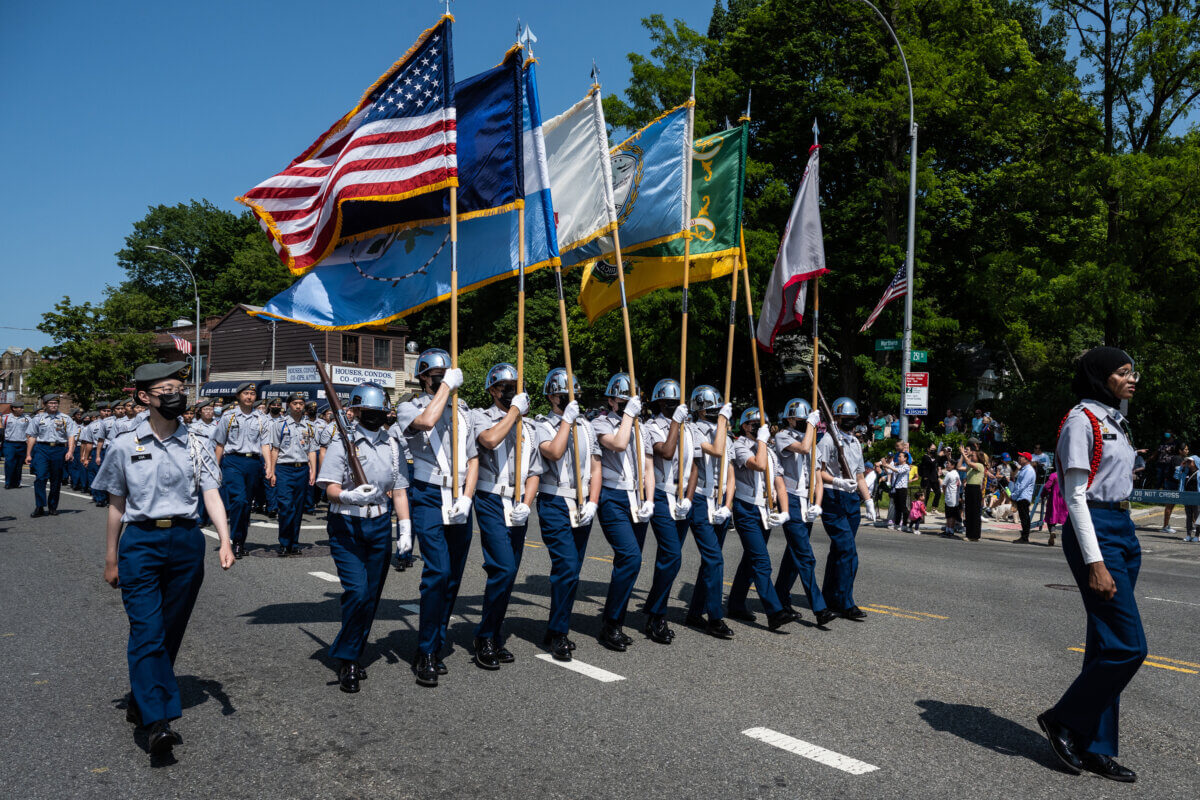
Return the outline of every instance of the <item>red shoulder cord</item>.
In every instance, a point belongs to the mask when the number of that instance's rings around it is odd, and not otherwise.
[[[1087,488],[1090,489],[1101,462],[1103,447],[1103,441],[1100,423],[1097,417],[1086,408],[1081,408],[1091,425],[1093,437],[1092,455],[1089,467],[1089,474]],[[1058,429],[1059,438],[1063,428],[1069,417],[1070,412],[1064,417]]]

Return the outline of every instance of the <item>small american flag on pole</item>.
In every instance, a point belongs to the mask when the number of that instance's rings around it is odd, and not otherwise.
[[[295,274],[302,274],[322,261],[342,240],[365,232],[344,229],[344,203],[394,203],[457,185],[456,126],[450,16],[446,14],[438,24],[422,33],[409,51],[366,91],[357,105],[282,171],[236,199],[254,210],[281,260]],[[407,221],[400,210],[392,221],[397,225]]]
[[[894,277],[876,306],[860,330],[860,333],[868,330],[881,313],[885,306],[892,301],[905,295],[907,290],[906,267],[902,264],[898,269]]]
[[[180,352],[186,354],[192,354],[193,346],[191,342],[174,334],[169,334],[175,346],[175,349]]]

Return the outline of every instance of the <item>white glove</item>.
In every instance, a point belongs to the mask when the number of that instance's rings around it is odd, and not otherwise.
[[[582,527],[591,523],[598,509],[597,503],[587,501],[579,513],[579,525]]]
[[[412,534],[411,529],[412,525],[411,520],[405,519],[400,519],[397,524],[397,555],[402,557],[409,555],[412,551]]]
[[[563,410],[562,419],[569,425],[573,425],[580,415],[579,405],[577,401],[571,401]]]
[[[464,495],[460,495],[454,502],[450,511],[450,517],[453,524],[463,524],[466,522],[472,506],[472,499]]]
[[[764,443],[768,441],[770,436],[769,426],[763,425],[757,429],[757,440]]]
[[[629,398],[624,410],[624,414],[634,418],[637,418],[640,414],[642,407],[641,400],[635,396]]]
[[[679,404],[676,408],[672,415],[672,421],[681,424],[687,420],[688,416],[688,411],[687,406],[683,404]]]
[[[805,521],[810,523],[813,522],[822,515],[822,510],[820,506],[814,503],[809,505],[805,515]]]
[[[872,523],[877,519],[875,505],[873,500],[869,499],[865,501],[867,514]]]
[[[816,426],[820,421],[820,411],[813,410],[806,418],[806,423],[810,426]]]
[[[364,484],[354,489],[350,490],[343,489],[340,494],[338,502],[341,504],[345,504],[363,507],[371,504],[376,498],[378,493],[375,487],[369,484]]]
[[[520,393],[515,395],[511,403],[511,406],[516,408],[522,416],[526,415],[529,409],[529,397],[527,393]]]
[[[688,498],[684,498],[677,501],[673,516],[675,520],[680,521],[687,519],[692,506],[692,502]]]
[[[531,510],[529,506],[522,502],[514,505],[511,514],[512,525],[522,525],[526,523],[530,515]]]
[[[727,507],[722,505],[717,507],[713,514],[713,518],[714,524],[722,524],[729,520],[731,516],[731,510]]]
[[[654,509],[654,504],[652,500],[647,500],[638,508],[638,516],[640,521],[644,521],[648,520],[652,517]]]
[[[853,492],[857,491],[857,481],[847,478],[835,478],[832,483],[832,488],[845,492]]]
[[[789,520],[789,515],[782,512],[772,512],[768,514],[768,523],[770,527],[775,527],[783,525],[787,521]]]
[[[732,421],[732,405],[728,403],[725,403],[718,412],[718,416],[724,417],[728,423]]]
[[[446,371],[442,382],[447,385],[451,392],[463,386],[463,374],[461,369],[456,368],[446,369]]]

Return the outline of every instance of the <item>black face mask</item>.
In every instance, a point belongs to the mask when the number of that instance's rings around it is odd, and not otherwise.
[[[619,399],[616,404],[616,413],[623,414],[624,411],[627,405],[627,399]]]
[[[852,432],[857,421],[853,418],[840,418],[838,421],[838,425],[841,430],[847,432]]]
[[[517,392],[515,387],[501,389],[499,401],[502,406],[507,407],[511,406],[512,401],[515,397]]]
[[[444,376],[434,375],[429,375],[429,394],[436,394],[444,380]]]
[[[167,395],[160,395],[158,410],[163,417],[168,420],[175,420],[183,414],[187,406],[187,397],[181,393]]]
[[[364,410],[360,412],[358,424],[365,429],[372,432],[379,430],[387,418],[386,412],[375,410]]]

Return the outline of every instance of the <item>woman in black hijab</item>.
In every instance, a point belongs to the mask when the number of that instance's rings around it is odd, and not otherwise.
[[[1129,512],[1135,450],[1119,405],[1133,396],[1139,377],[1131,357],[1117,348],[1099,347],[1080,357],[1072,387],[1080,402],[1063,420],[1056,449],[1056,468],[1069,513],[1063,535],[1063,552],[1079,589],[1087,615],[1086,644],[1081,672],[1056,705],[1037,718],[1060,762],[1074,775],[1086,770],[1115,781],[1135,782],[1135,772],[1117,763],[1119,697],[1147,655],[1147,644],[1134,594],[1140,563],[1140,548]]]

